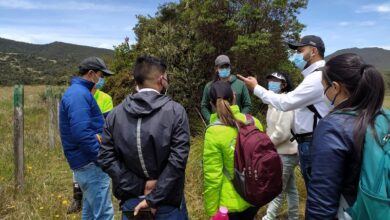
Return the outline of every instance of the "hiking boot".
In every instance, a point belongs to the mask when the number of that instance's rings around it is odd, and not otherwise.
[[[81,190],[78,184],[76,183],[74,183],[73,188],[73,198],[72,202],[68,208],[67,213],[67,214],[71,214],[80,212],[82,209],[82,197],[83,195]]]
[[[71,214],[78,213],[82,210],[82,201],[80,200],[73,199],[73,200],[69,207],[68,206],[67,214]]]

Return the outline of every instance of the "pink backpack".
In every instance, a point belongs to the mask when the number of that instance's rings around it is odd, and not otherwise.
[[[282,192],[282,172],[283,168],[281,160],[275,148],[268,135],[258,130],[251,115],[246,115],[247,123],[243,126],[239,126],[235,150],[234,163],[234,176],[232,182],[237,192],[249,203],[257,207],[263,206],[271,201]]]

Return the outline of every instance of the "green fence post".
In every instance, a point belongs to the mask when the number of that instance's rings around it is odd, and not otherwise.
[[[56,147],[55,146],[55,123],[54,108],[54,104],[53,91],[51,86],[48,86],[46,91],[48,111],[48,124],[49,142],[49,146],[52,148]]]
[[[14,153],[15,161],[15,186],[18,191],[22,190],[24,186],[24,89],[23,85],[15,85],[14,90],[14,122],[13,120],[14,128]]]

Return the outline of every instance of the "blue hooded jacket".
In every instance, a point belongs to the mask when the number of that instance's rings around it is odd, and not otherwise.
[[[78,77],[72,79],[71,85],[64,94],[61,101],[60,112],[60,127],[61,139],[65,156],[72,170],[80,168],[92,162],[96,162],[100,146],[99,140],[97,135],[101,133],[103,129],[104,120],[101,112],[93,96],[90,92],[94,85],[94,83]]]

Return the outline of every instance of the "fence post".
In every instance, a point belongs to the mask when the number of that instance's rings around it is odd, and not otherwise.
[[[56,117],[57,121],[56,119],[57,125],[57,129],[59,133],[60,131],[60,126],[59,128],[60,124],[60,106],[61,94],[57,94],[59,95],[56,95],[56,113],[57,119]]]
[[[23,85],[15,85],[14,90],[14,140],[15,174],[15,179],[16,183],[15,186],[18,191],[22,190],[24,186],[24,89]]]
[[[55,124],[54,107],[54,103],[52,87],[48,85],[46,94],[47,98],[48,112],[48,124],[49,142],[49,146],[52,148],[56,147],[55,146]]]

